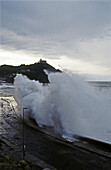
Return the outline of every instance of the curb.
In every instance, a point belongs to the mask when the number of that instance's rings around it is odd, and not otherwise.
[[[32,162],[32,164],[37,166],[41,168],[41,169],[54,170],[58,170],[56,168],[50,165],[44,161],[27,152],[25,158],[26,161]]]
[[[33,155],[28,152],[26,152],[25,159],[27,161],[32,163],[32,165],[38,166],[40,168],[46,170],[57,170],[57,169],[44,161]],[[4,143],[6,143],[4,144],[8,146],[17,152],[21,152],[21,148],[16,145],[18,144],[15,144],[11,141],[8,139],[4,137],[0,137],[0,141]]]

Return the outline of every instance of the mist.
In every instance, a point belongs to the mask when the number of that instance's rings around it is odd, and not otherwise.
[[[39,127],[45,126],[49,126],[53,127],[55,131],[63,135],[68,135],[66,136],[75,135],[80,135],[85,136],[104,141],[111,143],[111,125],[110,121],[111,119],[111,115],[110,98],[107,98],[106,93],[100,94],[91,86],[86,82],[85,82],[83,77],[75,74],[65,73],[52,73],[48,75],[49,77],[50,84],[45,85],[34,80],[30,80],[25,76],[21,75],[17,75],[15,79],[15,97],[18,104],[19,109],[21,109],[21,114],[24,107],[26,107],[25,116],[26,119],[30,118],[34,118],[37,123]],[[108,92],[109,96],[111,93]]]

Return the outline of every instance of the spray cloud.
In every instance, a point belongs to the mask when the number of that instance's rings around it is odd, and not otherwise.
[[[15,84],[16,100],[20,108],[27,107],[27,111],[25,115],[27,118],[30,117],[34,118],[39,126],[50,126],[54,127],[54,129],[60,133],[69,135],[70,134],[74,134],[86,136],[90,137],[109,142],[111,142],[111,122],[110,124],[111,116],[111,111],[109,100],[107,102],[105,97],[97,94],[95,90],[85,82],[81,76],[72,74],[64,73],[50,73],[49,78],[50,84],[44,85],[34,80],[30,80],[25,76],[21,75],[17,75],[15,79]]]

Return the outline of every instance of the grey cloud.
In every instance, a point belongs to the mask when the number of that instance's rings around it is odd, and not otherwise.
[[[92,35],[93,36],[99,32],[100,32],[103,27],[110,22],[111,7],[111,3],[109,2],[104,3],[92,2],[39,2],[35,1],[29,2],[31,1],[17,2],[12,1],[10,2],[5,1],[3,2],[2,3],[2,26],[12,30],[16,32],[17,31],[22,31],[31,34],[36,34],[47,35],[58,34],[62,36],[66,36],[67,38],[73,36],[73,38],[90,36]]]
[[[89,56],[82,55],[81,52],[78,53],[78,42],[83,41],[83,42],[89,40],[99,38],[103,39],[107,36],[110,36],[110,32],[111,18],[110,20],[111,12],[111,1],[93,1],[95,2],[87,1],[72,1],[68,2],[68,1],[63,2],[55,1],[54,2],[48,1],[44,2],[36,1],[7,1],[3,0],[5,1],[1,1],[1,27],[2,31],[1,36],[2,46],[5,48],[10,48],[21,49],[25,50],[30,51],[35,54],[41,54],[46,55],[50,57],[55,56],[57,57],[61,55],[66,55],[71,57],[82,58],[83,60],[92,61],[96,58],[88,58]],[[80,56],[75,54],[79,53]]]

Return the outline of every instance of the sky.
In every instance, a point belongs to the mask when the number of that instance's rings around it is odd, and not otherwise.
[[[0,38],[0,65],[5,64],[17,65],[24,64],[29,64],[33,63],[38,62],[40,58],[47,60],[51,64],[57,68],[70,71],[76,73],[83,74],[94,77],[95,79],[98,77],[102,78],[111,79],[111,0],[83,0],[79,1],[71,0],[73,1],[68,0],[64,1],[65,0],[50,0],[52,1],[44,0],[39,1],[37,0],[0,0]]]

